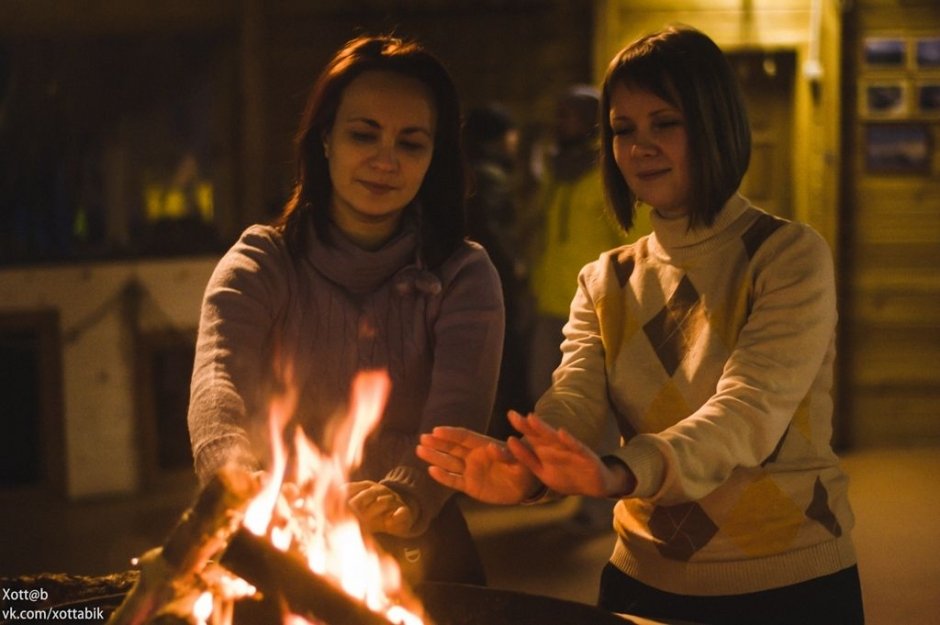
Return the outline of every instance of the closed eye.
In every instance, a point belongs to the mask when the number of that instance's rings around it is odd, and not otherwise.
[[[354,141],[360,143],[368,143],[373,142],[377,139],[377,134],[372,132],[359,131],[355,130],[349,130],[349,137]]]
[[[412,153],[419,153],[423,152],[429,148],[428,144],[422,142],[407,140],[400,140],[399,145],[405,150]]]
[[[656,122],[654,125],[656,128],[665,129],[681,126],[683,124],[682,120],[675,119],[673,120],[665,120]]]

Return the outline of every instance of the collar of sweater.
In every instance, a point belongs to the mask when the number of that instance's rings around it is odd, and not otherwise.
[[[713,250],[725,242],[730,235],[729,227],[751,207],[749,201],[739,194],[734,194],[720,210],[713,224],[708,227],[688,230],[688,217],[668,219],[661,216],[653,209],[650,214],[653,233],[650,239],[652,249],[668,257],[677,258],[693,256]]]
[[[416,264],[417,243],[418,239],[417,228],[413,220],[407,219],[399,233],[377,250],[366,250],[357,246],[334,225],[330,226],[331,245],[324,244],[315,234],[311,233],[311,244],[309,254],[309,258],[314,267],[329,280],[356,294],[368,293],[377,289],[405,266]]]

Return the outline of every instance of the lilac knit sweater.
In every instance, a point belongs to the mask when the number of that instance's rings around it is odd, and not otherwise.
[[[476,244],[465,242],[439,267],[430,272],[416,264],[417,232],[408,224],[402,232],[377,252],[361,250],[334,229],[332,246],[323,245],[311,232],[309,251],[299,263],[290,259],[282,235],[270,226],[251,226],[219,262],[208,284],[203,301],[193,376],[188,421],[197,474],[203,484],[226,461],[253,468],[265,467],[269,446],[266,428],[269,401],[279,381],[278,368],[288,365],[301,398],[294,419],[322,449],[329,450],[331,424],[346,414],[351,380],[360,369],[386,368],[393,386],[381,423],[366,444],[363,465],[352,479],[380,480],[417,507],[418,517],[411,534],[421,534],[453,492],[433,481],[414,452],[418,435],[442,424],[483,430],[491,414],[498,374],[504,325],[503,305],[498,276],[486,253]]]

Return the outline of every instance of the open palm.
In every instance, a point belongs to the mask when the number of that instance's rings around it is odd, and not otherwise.
[[[555,492],[566,495],[581,495],[593,497],[605,497],[614,490],[615,476],[595,452],[564,429],[553,428],[533,414],[525,417],[511,410],[509,414],[510,423],[525,437],[523,441],[512,437],[508,442],[508,449],[517,460],[526,467],[543,483]]]
[[[432,433],[422,435],[416,454],[430,464],[429,473],[435,480],[481,501],[497,504],[513,504],[521,502],[537,488],[538,481],[531,471],[507,451],[505,443],[473,431],[462,428],[441,426],[434,429]]]

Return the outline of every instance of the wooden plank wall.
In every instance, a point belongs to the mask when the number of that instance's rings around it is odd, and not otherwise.
[[[925,82],[940,87],[940,66],[926,68],[912,60],[913,42],[929,37],[940,38],[940,5],[934,0],[861,0],[851,14],[853,36],[844,52],[855,79],[846,82],[846,101],[855,103],[846,112],[846,137],[853,156],[844,213],[845,291],[842,309],[843,342],[841,352],[843,391],[840,404],[853,415],[845,441],[855,447],[892,446],[940,442],[940,270],[940,126],[940,110],[925,111],[917,104],[917,88]],[[892,123],[918,124],[927,144],[908,146],[917,160],[926,148],[923,165],[903,174],[873,170],[867,159],[872,149],[868,138],[871,131]],[[907,42],[908,57],[899,67],[874,67],[862,56],[864,42],[883,37]],[[872,111],[867,102],[868,88],[880,85],[900,85],[907,95],[886,111]]]

